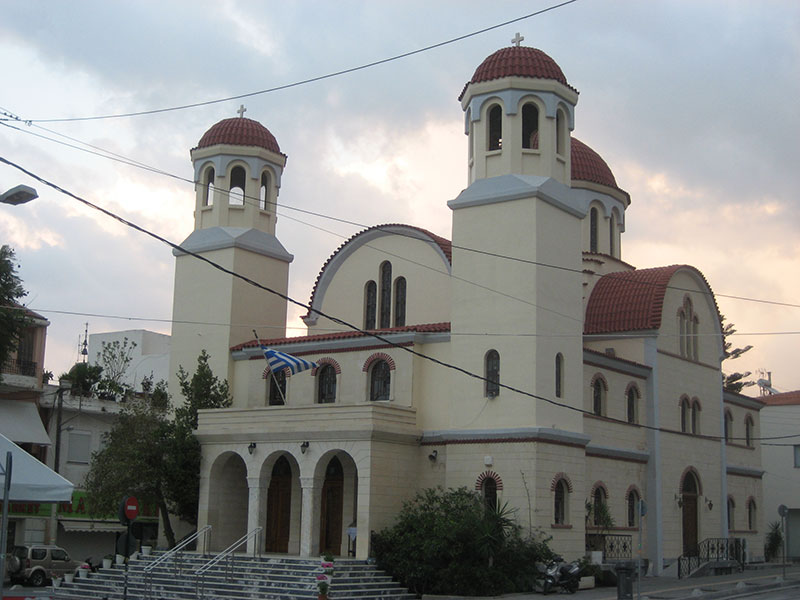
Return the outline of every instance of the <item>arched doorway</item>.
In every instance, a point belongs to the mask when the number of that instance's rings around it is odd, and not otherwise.
[[[265,552],[288,553],[291,521],[291,506],[292,474],[291,467],[285,456],[281,456],[274,464],[267,494],[267,514],[265,538]]]
[[[320,534],[320,552],[329,552],[337,556],[341,553],[343,521],[344,493],[344,474],[341,462],[337,457],[333,457],[328,464],[322,489]]]
[[[212,526],[214,534],[211,538],[211,550],[222,550],[246,533],[248,516],[248,496],[247,469],[243,459],[239,455],[232,452],[225,452],[215,460],[210,470],[210,475],[208,509],[208,524]]]
[[[682,508],[683,554],[687,556],[694,556],[698,554],[698,505],[699,483],[695,475],[690,470],[685,476],[683,481],[681,498]]]

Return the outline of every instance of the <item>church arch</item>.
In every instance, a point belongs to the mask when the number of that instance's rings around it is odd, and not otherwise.
[[[207,523],[213,527],[214,535],[211,539],[211,550],[223,550],[247,532],[249,492],[247,478],[247,467],[242,457],[233,451],[225,451],[215,458],[209,471],[209,487]]]
[[[246,168],[240,165],[236,165],[231,168],[229,178],[230,182],[229,189],[228,203],[232,206],[243,206],[245,203],[245,195],[247,174],[245,169]]]
[[[365,284],[364,295],[364,329],[371,330],[376,328],[377,308],[377,285],[375,281],[371,280]]]
[[[270,202],[271,176],[269,170],[265,170],[261,172],[259,192],[259,210],[266,210]]]
[[[261,499],[259,523],[263,528],[264,551],[278,553],[294,553],[299,552],[301,494],[299,482],[299,467],[295,458],[287,452],[277,452],[270,456],[262,465],[260,476],[260,484],[264,494]]]
[[[489,106],[486,112],[487,118],[487,129],[486,133],[487,139],[487,151],[498,151],[502,149],[503,127],[503,110],[500,104],[496,102]]]
[[[203,172],[203,183],[202,206],[212,206],[214,201],[215,170],[213,166],[208,166]]]
[[[318,507],[314,507],[319,520],[319,553],[329,551],[336,556],[346,556],[348,548],[348,532],[351,528],[357,528],[358,469],[354,460],[346,451],[334,449],[323,454],[315,466],[315,481],[320,482],[321,488]]]
[[[484,373],[485,380],[484,395],[489,398],[494,398],[498,396],[500,392],[500,357],[497,350],[491,349],[485,354],[484,361],[485,370]]]
[[[379,328],[389,328],[391,325],[391,310],[392,288],[392,266],[390,261],[385,261],[380,265],[379,272],[380,281],[379,292]]]
[[[540,114],[541,112],[539,104],[530,98],[525,100],[521,108],[522,120],[522,149],[536,150],[539,148]]]

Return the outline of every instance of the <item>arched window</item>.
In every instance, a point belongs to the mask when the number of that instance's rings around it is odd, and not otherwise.
[[[500,387],[499,388],[500,376],[500,364],[499,353],[493,349],[486,353],[485,358],[485,397],[493,398],[499,395]]]
[[[377,286],[375,281],[368,281],[365,286],[364,315],[364,328],[368,330],[375,329],[376,324],[377,304]]]
[[[286,387],[286,372],[283,370],[275,373],[271,373],[268,375],[269,387],[269,405],[285,405]]]
[[[691,299],[687,296],[684,301],[682,308],[678,311],[679,323],[680,345],[680,355],[695,361],[699,360],[698,342],[699,338],[699,319],[694,313]]]
[[[695,399],[691,405],[691,433],[696,434],[700,434],[700,419],[701,407],[699,401]]]
[[[213,204],[215,171],[212,166],[205,171],[203,198],[203,206],[212,206]]]
[[[395,280],[394,289],[394,326],[399,327],[404,326],[406,322],[406,279],[403,277],[399,277]]]
[[[321,404],[335,402],[337,377],[335,368],[330,364],[324,364],[317,370],[317,381],[318,389],[317,402]]]
[[[598,253],[598,233],[599,235],[598,226],[598,211],[596,207],[592,207],[590,210],[590,252],[594,253]]]
[[[679,351],[681,356],[686,356],[687,354],[686,341],[687,343],[687,322],[685,313],[683,309],[678,311],[679,331]]]
[[[628,495],[627,502],[627,523],[628,527],[637,527],[639,520],[638,514],[639,510],[638,506],[640,498],[638,492],[635,490],[631,490]]]
[[[691,427],[690,420],[690,404],[689,399],[684,397],[680,402],[680,417],[681,431],[684,433],[688,433]]]
[[[568,516],[567,512],[568,502],[568,489],[566,481],[564,479],[560,479],[556,484],[554,490],[554,518],[553,522],[560,525],[564,525],[568,523]]]
[[[756,514],[756,507],[755,500],[751,499],[748,502],[747,509],[748,529],[751,531],[757,531]]]
[[[244,194],[246,178],[246,173],[243,167],[237,166],[232,169],[230,177],[229,204],[235,206],[240,206],[244,205]]]
[[[497,481],[492,477],[487,477],[482,484],[482,489],[485,505],[490,510],[494,511],[497,507]]]
[[[538,108],[533,102],[529,102],[523,105],[522,112],[522,148],[527,149],[538,149],[539,145],[538,135],[539,133],[539,113]]]
[[[694,361],[699,361],[699,318],[695,315],[692,320],[691,342],[692,352],[692,357]]]
[[[600,486],[597,486],[593,494],[592,512],[593,518],[593,526],[604,526],[604,516],[607,512],[606,499],[606,493],[604,488]]]
[[[269,189],[269,175],[264,171],[261,176],[260,188],[259,197],[259,210],[266,210],[268,201]]]
[[[734,527],[735,521],[734,517],[735,505],[734,499],[732,497],[728,497],[727,504],[727,527],[729,532],[734,531]]]
[[[392,268],[392,264],[388,261],[384,261],[380,267],[380,287],[379,328],[389,328],[391,325],[391,306]]]
[[[496,104],[488,109],[488,115],[487,150],[491,151],[496,150],[500,150],[502,146],[502,110],[500,106]]]
[[[630,385],[626,393],[627,413],[627,422],[633,424],[638,422],[638,403],[639,395],[638,388],[634,385]]]
[[[616,222],[616,218],[614,213],[612,212],[609,219],[609,254],[613,257],[615,254],[615,244]]]
[[[388,363],[384,360],[378,360],[373,365],[370,371],[370,401],[386,401],[390,400],[391,371]]]
[[[733,433],[733,416],[730,411],[726,410],[725,412],[724,427],[724,438],[727,443],[730,443]]]
[[[605,415],[606,401],[606,384],[603,378],[597,375],[592,383],[592,411],[594,415],[601,416]]]
[[[745,442],[746,446],[751,447],[753,446],[753,437],[754,423],[752,417],[748,414],[745,418]]]
[[[563,363],[564,361],[562,353],[558,353],[555,358],[555,395],[557,398],[561,398],[563,394],[564,371],[564,367]]]
[[[556,115],[556,151],[558,155],[564,155],[566,150],[566,129],[565,116],[563,110],[558,109]]]

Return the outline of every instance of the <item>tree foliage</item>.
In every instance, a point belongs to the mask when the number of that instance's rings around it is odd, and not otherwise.
[[[87,363],[79,362],[74,364],[67,373],[61,375],[60,379],[67,378],[71,383],[71,393],[84,397],[89,397],[94,394],[96,386],[101,379],[103,368],[99,365],[91,365]]]
[[[97,383],[96,391],[99,398],[109,400],[120,400],[132,395],[133,389],[123,381],[132,359],[131,355],[137,344],[125,337],[122,342],[115,340],[111,342],[102,342],[101,351],[97,356],[97,364],[101,365],[102,376]]]
[[[22,331],[30,321],[19,303],[20,299],[27,295],[20,278],[17,273],[16,257],[13,249],[7,245],[2,245],[0,249],[0,365],[5,364],[12,352],[16,350]]]
[[[720,315],[723,339],[723,360],[735,360],[753,348],[752,344],[744,347],[734,347],[730,338],[736,331],[734,324],[726,321],[725,315]],[[751,375],[751,371],[735,372],[728,374],[723,372],[723,389],[727,391],[739,393],[746,387],[752,386],[756,383],[745,379]]]
[[[535,563],[552,556],[545,540],[522,537],[520,528],[506,504],[497,508],[487,508],[479,495],[464,488],[444,490],[437,488],[422,491],[404,505],[394,526],[383,530],[374,537],[373,548],[379,566],[418,594],[493,595],[532,590],[536,571]]]

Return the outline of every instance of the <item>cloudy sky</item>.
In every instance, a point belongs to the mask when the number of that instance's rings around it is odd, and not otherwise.
[[[278,236],[294,257],[289,294],[305,303],[320,266],[341,242],[361,228],[291,210],[297,208],[368,225],[402,221],[450,236],[450,213],[445,204],[466,186],[466,140],[458,94],[482,60],[519,33],[555,59],[579,94],[574,135],[600,152],[632,199],[623,240],[623,259],[639,267],[690,262],[704,273],[717,295],[721,311],[743,332],[734,343],[756,347],[727,369],[772,370],[774,386],[783,391],[800,388],[800,209],[797,141],[800,137],[800,4],[793,0],[760,2],[585,0],[413,56],[349,74],[280,91],[190,109],[128,118],[55,122],[48,120],[135,112],[189,104],[273,88],[401,54],[518,18],[557,3],[539,0],[497,2],[405,0],[401,2],[140,1],[136,2],[5,0],[0,25],[0,54],[3,58],[0,109],[32,124],[5,120],[0,128],[0,156],[177,243],[193,229],[193,185],[62,145],[82,142],[181,178],[192,178],[189,151],[212,124],[234,115],[243,101],[250,116],[270,129],[289,158],[281,187]],[[0,189],[23,183],[37,187],[41,198],[21,207],[0,206],[0,241],[16,249],[29,306],[51,320],[45,366],[58,376],[74,362],[86,321],[90,333],[140,328],[169,333],[174,260],[169,247],[129,229],[4,165],[0,165]],[[302,334],[299,309],[291,311],[290,334]]]

